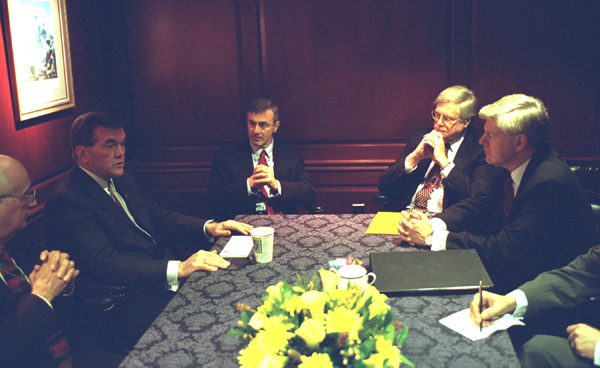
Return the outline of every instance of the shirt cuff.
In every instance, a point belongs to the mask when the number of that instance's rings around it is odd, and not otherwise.
[[[512,291],[506,295],[508,295],[514,297],[516,301],[516,306],[515,310],[512,314],[516,317],[521,318],[523,317],[526,311],[528,305],[528,301],[526,296],[524,292],[521,290],[517,289],[513,291]]]
[[[34,295],[39,298],[42,299],[53,311],[53,307],[51,303],[44,297],[40,295],[33,293],[30,294]]]
[[[455,166],[453,162],[451,162],[439,172],[441,173],[443,179],[447,178],[452,170]]]
[[[276,192],[270,191],[271,198],[272,197],[276,197],[281,196],[281,191],[282,189],[281,184],[278,179],[277,181],[276,179],[277,185],[278,183],[278,188]]]
[[[211,235],[213,234],[208,233],[206,229],[207,224],[208,224],[215,221],[213,219],[209,219],[211,220],[206,221],[203,226],[203,230],[204,234],[211,243],[214,242],[215,238]]]
[[[445,223],[443,220],[434,217],[429,220],[430,225],[433,231],[432,237],[432,241],[431,250],[436,251],[446,250],[446,245],[447,239],[449,232]]]
[[[600,366],[600,339],[599,339],[596,344],[595,348],[594,357],[594,365],[596,366]]]
[[[414,167],[410,167],[408,163],[407,159],[405,159],[404,168],[406,173],[410,174],[411,173],[416,170],[416,169],[418,165]]]
[[[170,260],[172,261],[168,261],[167,270],[167,282],[166,289],[175,292],[177,291],[179,287],[178,272],[180,261],[176,261]]]

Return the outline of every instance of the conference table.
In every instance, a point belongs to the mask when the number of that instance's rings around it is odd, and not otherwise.
[[[273,261],[263,264],[242,260],[233,261],[229,268],[212,272],[196,272],[191,275],[164,310],[138,342],[122,363],[120,367],[216,367],[223,368],[239,366],[236,356],[245,345],[236,338],[225,336],[228,330],[235,326],[240,317],[235,308],[238,302],[254,307],[259,306],[268,286],[284,280],[293,285],[299,272],[310,276],[321,268],[329,269],[328,260],[350,256],[362,260],[364,266],[369,267],[369,252],[430,251],[399,244],[398,236],[365,234],[374,214],[322,214],[317,215],[241,215],[235,219],[256,226],[269,226],[275,229]],[[439,323],[440,319],[468,307],[472,297],[472,292],[461,293],[391,296],[388,300],[396,320],[409,328],[409,337],[400,350],[417,367],[519,367],[519,363],[507,332],[499,331],[485,339],[472,341]],[[230,238],[219,238],[213,248],[220,251]],[[403,270],[397,270],[400,278]]]

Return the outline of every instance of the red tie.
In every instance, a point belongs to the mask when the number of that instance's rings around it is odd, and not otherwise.
[[[261,165],[269,166],[266,159],[266,152],[263,148],[263,151],[261,152],[258,164]],[[269,205],[267,200],[266,199],[264,203],[267,209],[267,213],[270,215],[274,214],[274,212],[273,208]],[[268,199],[269,197],[265,184],[260,190],[263,195]]]
[[[11,256],[6,251],[2,245],[0,248],[0,268],[6,284],[12,293],[20,300],[27,294],[31,293],[31,287],[27,278],[23,272],[16,264]],[[50,337],[46,342],[47,347],[54,360],[60,368],[69,368],[73,365],[69,345],[61,330],[58,330],[55,334]]]

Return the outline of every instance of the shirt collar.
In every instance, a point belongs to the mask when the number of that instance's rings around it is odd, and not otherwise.
[[[523,177],[525,171],[532,157],[531,157],[510,173],[512,181],[513,181],[513,187],[516,193],[519,187]]]
[[[272,155],[273,151],[274,139],[272,139],[271,143],[265,148],[264,149],[266,152],[268,157],[271,158],[274,156]],[[262,149],[253,145],[250,142],[251,147],[253,151],[253,155],[257,156],[257,158],[262,150]]]
[[[103,188],[105,191],[109,192],[109,188],[108,188],[110,183],[104,179],[98,176],[86,169],[78,165],[78,166]]]

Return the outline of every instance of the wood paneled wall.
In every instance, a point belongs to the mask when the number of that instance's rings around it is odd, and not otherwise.
[[[332,213],[351,212],[351,203],[364,202],[368,212],[379,210],[372,201],[379,173],[396,158],[411,130],[431,124],[432,101],[445,86],[462,83],[473,88],[483,106],[511,93],[533,94],[544,101],[551,116],[551,142],[562,157],[599,158],[600,52],[600,2],[588,0],[573,2],[450,0],[399,1],[395,0],[322,1],[234,0],[199,1],[195,0],[92,0],[84,2],[67,0],[77,106],[70,114],[30,128],[15,130],[10,112],[10,92],[7,81],[0,85],[2,151],[22,159],[38,182],[50,181],[70,165],[66,136],[73,117],[91,109],[107,109],[128,120],[128,168],[151,196],[167,206],[197,215],[208,215],[205,195],[214,151],[225,144],[246,139],[244,121],[247,102],[262,94],[274,99],[280,106],[281,128],[276,137],[300,148],[317,188],[317,199]],[[5,60],[1,60],[0,71],[6,76]]]

